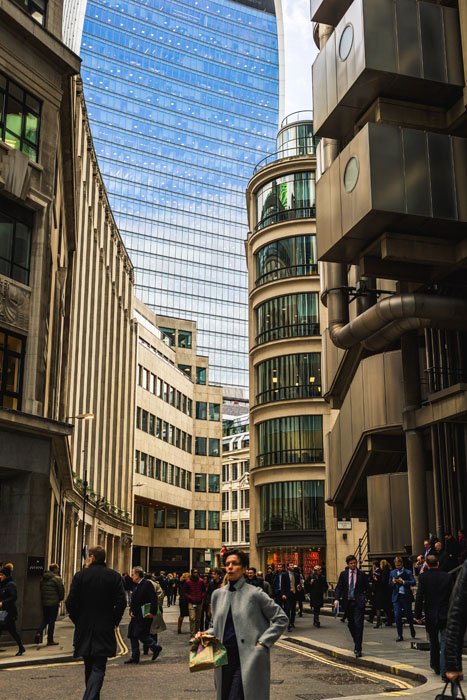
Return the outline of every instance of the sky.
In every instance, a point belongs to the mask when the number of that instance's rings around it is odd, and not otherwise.
[[[310,110],[312,106],[311,77],[311,66],[318,51],[314,43],[312,33],[312,24],[310,20],[310,0],[282,0],[282,5],[284,22],[285,42],[285,115],[301,110]]]

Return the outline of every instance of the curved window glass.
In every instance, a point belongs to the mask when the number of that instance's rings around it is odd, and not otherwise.
[[[325,529],[324,514],[324,480],[314,480],[312,481],[294,481],[269,484],[261,487],[260,495],[261,511],[261,528],[263,532],[289,530],[321,530]]]
[[[260,249],[256,254],[256,286],[271,281],[290,277],[317,274],[318,270],[316,251],[316,235],[311,235],[286,238],[271,242]]]
[[[256,343],[260,344],[274,340],[297,337],[315,336],[319,334],[319,314],[318,293],[310,292],[276,297],[261,304],[256,311],[257,329]]]
[[[321,397],[321,353],[304,353],[282,356],[273,358],[259,364],[256,369],[256,385],[257,389],[256,404],[260,404],[277,400],[312,398]]]
[[[313,122],[299,123],[290,125],[279,132],[277,139],[278,154],[283,157],[315,154],[315,140],[313,132]]]
[[[257,467],[288,464],[297,464],[322,462],[324,458],[323,447],[322,415],[313,415],[311,416],[287,416],[266,421],[258,425],[258,450]]]
[[[315,217],[315,172],[301,172],[300,173],[290,174],[276,179],[262,187],[257,194],[257,222],[256,229],[259,230],[276,223],[289,220]]]

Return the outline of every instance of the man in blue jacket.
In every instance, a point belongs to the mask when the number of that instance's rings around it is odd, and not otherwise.
[[[398,642],[403,641],[403,628],[402,617],[404,613],[410,628],[412,638],[415,638],[416,635],[412,610],[412,605],[414,598],[411,588],[416,585],[413,574],[409,569],[405,568],[401,556],[394,559],[394,568],[390,573],[389,584],[392,588],[392,601],[398,636],[396,640]]]

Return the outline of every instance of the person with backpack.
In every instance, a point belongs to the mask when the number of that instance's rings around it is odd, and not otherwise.
[[[43,614],[43,619],[35,636],[35,643],[40,644],[43,640],[43,633],[47,626],[47,646],[58,645],[58,642],[54,641],[54,636],[55,624],[58,614],[60,602],[64,599],[64,586],[63,581],[59,574],[59,568],[58,564],[53,563],[43,575],[40,584],[41,599]]]

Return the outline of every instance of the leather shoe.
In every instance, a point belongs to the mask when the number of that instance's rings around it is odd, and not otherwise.
[[[358,658],[362,657],[362,651],[357,650],[356,649],[354,653],[356,658]]]
[[[47,642],[47,646],[54,646],[59,645],[59,642],[53,641],[49,641],[51,642]]]
[[[15,655],[16,656],[20,656],[24,654],[26,650],[24,647],[21,647]]]
[[[140,661],[132,658],[130,658],[123,663],[126,664],[138,664],[139,662]]]
[[[152,661],[155,661],[158,657],[160,654],[162,650],[162,646],[158,645],[153,652],[152,659]]]
[[[399,642],[404,641],[403,637],[401,636],[400,636],[396,638],[396,642]]]

